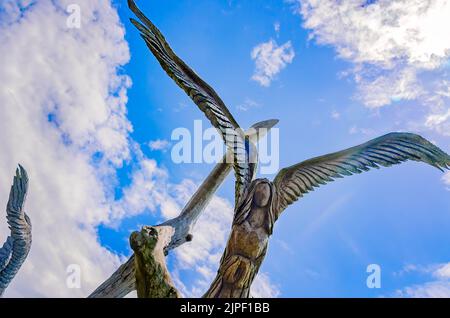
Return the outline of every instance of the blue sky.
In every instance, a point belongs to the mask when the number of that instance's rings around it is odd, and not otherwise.
[[[340,78],[339,74],[351,67],[348,61],[337,58],[333,47],[319,45],[308,38],[309,31],[301,27],[302,18],[292,12],[292,5],[281,1],[267,1],[263,3],[248,1],[153,1],[138,4],[160,29],[176,52],[217,91],[244,128],[257,121],[272,118],[280,118],[280,169],[308,158],[352,146],[384,133],[407,128],[409,113],[419,106],[417,101],[399,102],[380,110],[369,109],[354,99],[355,86],[351,79]],[[395,275],[407,264],[423,265],[447,262],[450,237],[447,230],[450,225],[450,196],[442,182],[440,172],[422,164],[409,163],[340,180],[310,194],[288,209],[277,223],[263,269],[285,297],[383,296],[427,278],[411,274],[406,277]],[[131,15],[125,5],[118,3],[119,14],[124,22],[131,51],[131,62],[123,69],[133,80],[128,107],[129,118],[134,127],[133,138],[142,144],[155,139],[169,139],[174,126],[192,128],[194,119],[202,119],[202,114],[183,92],[166,76],[127,19]],[[269,87],[263,87],[251,79],[255,66],[250,56],[253,47],[270,39],[280,44],[291,41],[295,56],[292,62],[278,74]],[[192,178],[198,182],[212,169],[209,164],[172,164],[169,151],[159,153],[143,146],[144,152],[169,170],[171,182],[179,182],[184,178]],[[118,233],[101,228],[99,237],[114,250],[123,251],[128,248],[124,240],[116,240],[119,235],[126,235],[140,223],[151,223],[157,220],[146,214],[124,221]],[[372,262],[382,267],[382,289],[366,288],[366,266]],[[218,193],[232,201],[233,184],[231,175]],[[450,140],[427,131],[423,135],[438,142],[446,150],[450,145]],[[244,112],[238,108],[248,99],[259,105]],[[351,132],[356,127],[368,132]],[[128,174],[124,171],[121,177],[126,182]],[[278,33],[274,27],[275,23],[281,25]]]
[[[30,188],[29,210],[36,229],[33,253],[9,295],[46,296],[39,288],[27,289],[26,282],[31,276],[31,268],[40,268],[56,257],[59,261],[41,276],[61,295],[84,296],[113,271],[131,252],[128,243],[129,234],[144,224],[151,225],[176,214],[196,187],[213,168],[213,164],[174,164],[171,158],[171,132],[180,126],[193,130],[194,120],[202,119],[204,128],[211,127],[199,110],[162,70],[129,20],[132,15],[124,1],[44,1],[40,2],[8,0],[0,9],[2,41],[5,51],[12,51],[0,76],[7,84],[0,94],[3,105],[21,105],[13,111],[3,106],[1,115],[8,119],[1,142],[5,155],[0,175],[7,181],[16,162],[23,162],[35,180],[46,180]],[[449,41],[443,31],[450,6],[435,1],[420,15],[421,5],[412,6],[405,0],[396,0],[397,7],[386,1],[325,1],[317,5],[312,1],[269,1],[154,0],[136,2],[161,31],[176,53],[216,90],[242,127],[270,118],[279,118],[280,169],[307,159],[353,146],[392,131],[408,131],[420,134],[450,152]],[[450,177],[424,164],[408,163],[338,180],[309,194],[287,209],[276,223],[258,285],[258,295],[285,297],[357,297],[450,295],[450,273],[448,249],[450,242]],[[221,187],[194,234],[194,241],[169,256],[169,266],[177,284],[186,295],[201,295],[216,270],[230,222],[235,179],[231,174]],[[65,267],[70,263],[82,264],[85,286],[79,294],[63,288]],[[81,6],[82,28],[68,31],[63,24],[67,14],[53,8],[66,6],[70,2]],[[366,285],[366,266],[377,263],[381,268],[381,289],[369,289]],[[51,230],[58,243],[49,250],[48,235]],[[24,53],[26,45],[36,51],[31,59]],[[157,141],[166,147],[151,149],[149,143]],[[26,130],[33,132],[26,142],[22,142]],[[408,36],[407,28],[416,31],[417,38]],[[58,122],[58,127],[48,121],[48,113]],[[32,161],[36,147],[40,153]],[[210,245],[204,243],[210,237],[214,242]],[[259,176],[273,179],[276,174]],[[217,238],[210,235],[217,228]],[[60,142],[67,137],[72,143]]]

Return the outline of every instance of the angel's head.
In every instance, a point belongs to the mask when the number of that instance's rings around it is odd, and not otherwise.
[[[272,195],[271,190],[270,181],[266,179],[261,179],[257,180],[259,181],[256,185],[254,190],[253,201],[254,204],[259,207],[265,207],[270,203],[271,195]]]

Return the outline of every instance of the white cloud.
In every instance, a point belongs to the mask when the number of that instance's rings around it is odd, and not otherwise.
[[[276,31],[277,37],[280,31],[281,27],[281,26],[279,22],[275,22],[273,26],[274,28],[275,33]]]
[[[437,0],[415,1],[405,0],[390,1],[382,0],[369,3],[363,0],[336,1],[328,0],[322,1],[306,0],[301,2],[297,11],[303,16],[304,27],[311,31],[311,36],[320,44],[331,45],[336,49],[338,56],[354,64],[351,71],[358,88],[357,98],[370,108],[378,108],[403,100],[417,100],[421,106],[428,106],[428,114],[421,125],[444,135],[450,135],[450,99],[447,82],[450,78],[448,70],[448,62],[450,58],[450,40],[446,31],[450,26],[450,2]]]
[[[154,151],[159,150],[163,150],[161,151],[168,150],[166,149],[170,146],[170,142],[166,140],[158,139],[156,140],[150,141],[148,144],[149,148]]]
[[[446,173],[443,177],[443,180],[446,185],[449,186],[448,190],[449,189],[450,190],[450,173]]]
[[[3,1],[0,5],[0,51],[9,53],[3,55],[0,71],[0,117],[2,121],[0,136],[0,151],[2,155],[0,166],[0,204],[6,204],[11,180],[16,164],[20,162],[27,168],[30,178],[30,186],[26,209],[33,223],[33,243],[30,254],[24,265],[6,292],[6,296],[85,296],[115,269],[120,259],[99,244],[96,229],[97,224],[110,220],[109,203],[110,197],[104,181],[108,180],[114,183],[114,176],[111,172],[128,160],[130,152],[128,137],[131,127],[126,117],[126,91],[130,83],[130,78],[118,74],[118,68],[129,60],[129,53],[117,12],[107,0],[84,1],[82,6],[82,29],[67,29],[64,10],[71,1],[44,1],[37,1],[24,12],[20,12],[18,4],[24,1]],[[82,289],[67,289],[66,284],[66,267],[73,263],[81,265]],[[8,231],[5,222],[0,222],[0,241],[4,240]],[[102,153],[102,159],[93,164],[92,155]]]
[[[412,285],[396,291],[394,295],[398,297],[428,298],[446,298],[450,297],[450,263],[446,263],[442,264],[437,264],[426,266],[421,266],[409,265],[399,273],[406,274],[413,272],[419,272],[423,274],[429,275],[432,280],[428,282],[421,284]]]
[[[255,62],[255,71],[252,77],[253,80],[266,87],[270,86],[271,82],[278,73],[293,61],[295,54],[290,41],[287,42],[280,46],[272,39],[267,42],[263,42],[254,47],[251,53],[251,57]]]
[[[334,110],[331,113],[331,118],[337,120],[338,120],[341,118],[341,114],[338,111]]]
[[[349,130],[349,134],[353,135],[358,134],[359,134],[367,136],[373,135],[375,132],[375,131],[369,128],[361,128],[357,126],[352,126]]]
[[[436,278],[441,279],[450,279],[450,263],[446,263],[448,264],[443,264],[436,269],[433,273]]]
[[[414,100],[424,94],[424,89],[418,84],[416,72],[413,68],[401,68],[396,72],[388,72],[373,78],[366,76],[360,70],[360,74],[356,74],[355,78],[358,88],[357,98],[363,102],[368,108],[377,108],[388,105],[401,100]]]
[[[272,283],[269,277],[266,273],[260,272],[256,277],[254,283],[252,284],[251,289],[250,295],[253,297],[258,298],[275,298],[279,296],[280,296],[280,291],[278,287]]]
[[[81,29],[68,29],[66,25],[67,15],[64,10],[71,0],[51,0],[29,1],[9,0],[0,2],[0,51],[9,53],[3,55],[0,71],[0,117],[2,121],[0,133],[0,150],[2,157],[0,164],[0,204],[6,204],[11,180],[17,163],[23,164],[31,177],[26,209],[33,223],[33,243],[29,257],[5,293],[5,297],[85,297],[115,270],[124,259],[101,246],[97,233],[97,226],[102,223],[115,226],[125,217],[148,211],[159,210],[163,219],[176,216],[195,188],[193,182],[188,180],[176,185],[168,183],[168,173],[160,168],[154,160],[145,157],[139,147],[129,136],[132,127],[126,116],[127,90],[132,81],[119,70],[129,59],[129,50],[117,12],[107,0],[83,1],[81,5]],[[199,284],[193,284],[192,288],[211,282],[204,279],[215,271],[229,230],[232,212],[230,202],[216,196],[199,221],[193,242],[184,246],[176,252],[180,266],[198,265]],[[114,187],[118,184],[116,170],[129,162],[133,156],[138,162],[133,168],[130,185],[123,189],[123,198],[114,201]],[[79,264],[81,268],[81,289],[68,289],[66,285],[66,267],[71,264]],[[3,242],[9,232],[5,221],[0,223],[0,241]]]
[[[322,1],[309,0],[301,2],[301,12],[305,20],[305,27],[312,30],[312,35],[321,43],[335,45],[340,57],[359,63],[367,63],[376,64],[391,68],[401,59],[406,63],[432,69],[447,61],[449,55],[450,41],[446,33],[445,25],[448,25],[448,16],[450,9],[448,2],[431,0],[425,1],[413,1],[405,0],[389,1],[381,0],[365,6],[366,0],[334,1],[330,0]]]
[[[279,246],[282,249],[286,252],[291,255],[294,255],[295,253],[291,246],[287,242],[283,240],[277,239],[276,242]]]
[[[131,184],[123,189],[123,196],[118,200],[110,203],[110,220],[108,224],[112,226],[119,225],[120,220],[126,217],[140,214],[146,211],[155,211],[159,210],[163,219],[171,218],[178,215],[179,209],[174,200],[169,194],[170,192],[175,197],[175,192],[170,190],[173,186],[168,183],[168,176],[167,172],[158,167],[156,161],[147,158],[141,157],[137,166],[131,176]]]
[[[236,108],[241,111],[247,111],[254,108],[258,108],[262,106],[261,105],[255,101],[249,98],[246,98],[244,102],[238,105]]]
[[[396,296],[400,297],[423,298],[450,298],[450,283],[443,281],[433,281],[435,282],[430,282],[419,285],[415,285],[413,286],[407,287],[402,290],[397,291]]]

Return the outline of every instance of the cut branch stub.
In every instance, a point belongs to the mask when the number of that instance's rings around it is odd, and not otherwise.
[[[164,249],[170,241],[174,228],[162,226],[153,227],[145,226],[139,231],[133,232],[130,237],[130,244],[135,254],[134,257],[135,272],[137,293],[139,298],[179,298],[180,296],[172,281],[166,265]]]

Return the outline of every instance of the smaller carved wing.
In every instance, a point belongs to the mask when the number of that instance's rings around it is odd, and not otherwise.
[[[11,234],[4,246],[6,245],[6,249],[1,251],[6,253],[8,259],[0,273],[0,295],[1,295],[17,273],[27,256],[30,250],[32,238],[31,235],[31,222],[23,209],[28,188],[28,182],[29,180],[25,169],[19,165],[14,178],[10,193],[9,200],[7,204],[7,220],[11,233]],[[3,263],[4,259],[0,257],[1,263]]]
[[[275,178],[274,183],[277,194],[274,208],[277,216],[289,205],[296,201],[305,194],[320,186],[342,177],[360,173],[381,166],[387,167],[409,160],[424,162],[441,170],[450,168],[450,156],[421,136],[409,133],[390,133],[358,146],[334,153],[311,159],[281,170]]]
[[[11,236],[8,236],[6,241],[0,249],[0,274],[4,268],[5,268],[9,261],[11,256],[13,245],[13,240]]]

